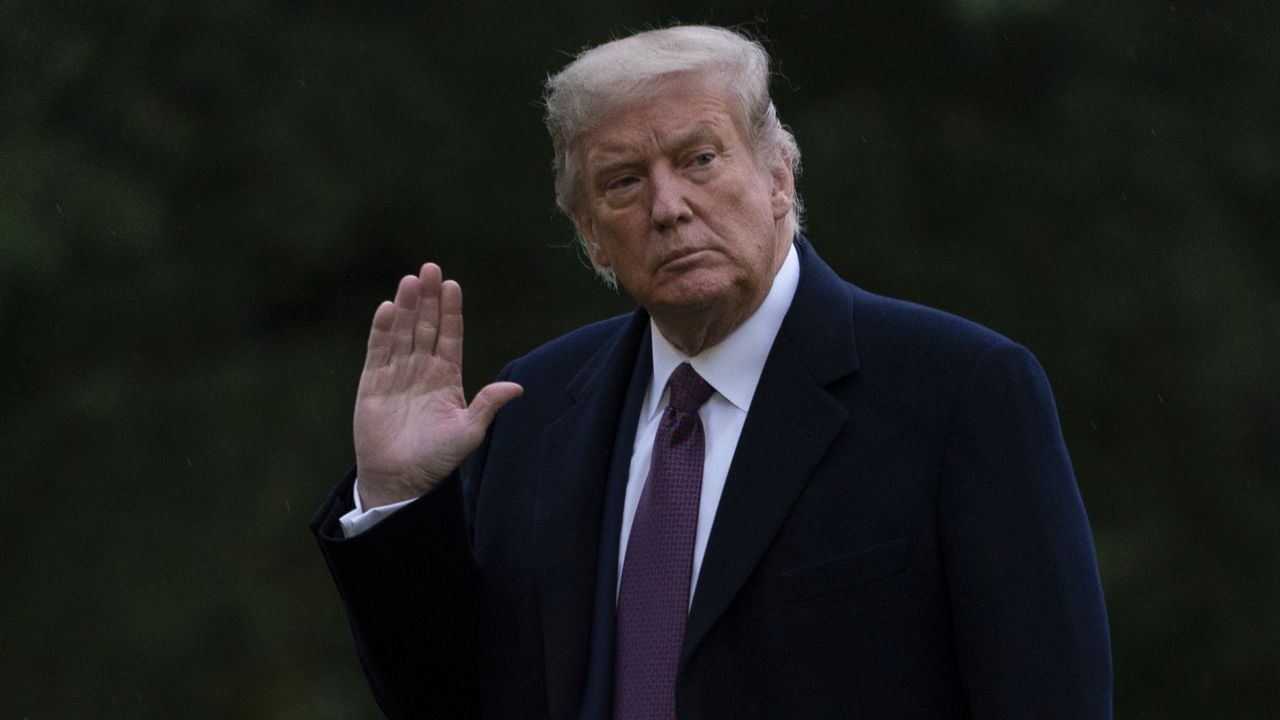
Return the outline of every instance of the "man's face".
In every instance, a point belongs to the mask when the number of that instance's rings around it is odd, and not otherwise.
[[[734,327],[760,306],[791,242],[785,221],[794,191],[788,158],[779,158],[770,169],[757,159],[728,95],[689,75],[663,79],[647,99],[614,112],[577,143],[581,162],[579,210],[574,215],[596,265],[613,269],[621,285],[662,324],[663,318],[729,317]]]

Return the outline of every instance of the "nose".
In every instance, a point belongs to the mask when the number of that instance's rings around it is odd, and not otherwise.
[[[663,229],[673,227],[684,221],[688,221],[692,216],[692,211],[687,201],[685,190],[686,181],[671,168],[659,166],[653,169],[651,180],[652,195],[651,218],[656,228]]]

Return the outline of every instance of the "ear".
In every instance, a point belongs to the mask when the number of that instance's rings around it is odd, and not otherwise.
[[[770,171],[772,183],[771,201],[774,221],[782,220],[791,210],[795,193],[795,186],[791,158],[785,153],[780,152]]]
[[[574,214],[574,224],[580,236],[584,239],[587,251],[592,262],[597,268],[607,268],[612,266],[607,252],[599,242],[594,223],[589,213],[579,212]]]

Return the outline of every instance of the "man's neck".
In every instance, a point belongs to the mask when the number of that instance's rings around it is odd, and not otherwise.
[[[777,279],[777,275],[791,253],[795,252],[794,243],[788,243],[778,255],[769,276],[770,280],[750,301],[731,308],[712,307],[699,309],[687,308],[674,308],[669,311],[649,307],[650,314],[657,329],[673,346],[689,357],[694,357],[719,344],[756,313],[772,291]]]
[[[793,300],[800,280],[800,262],[798,250],[791,248],[764,301],[754,313],[718,344],[706,348],[696,357],[687,356],[664,335],[653,320],[653,372],[648,409],[652,410],[660,408],[659,400],[671,372],[681,363],[687,361],[731,403],[746,412],[768,356]]]

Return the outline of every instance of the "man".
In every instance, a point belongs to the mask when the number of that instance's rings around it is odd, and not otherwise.
[[[939,312],[865,293],[837,278],[798,231],[794,176],[800,155],[769,101],[767,57],[758,45],[722,28],[678,27],[635,35],[587,51],[548,83],[548,124],[555,148],[557,203],[572,218],[594,266],[639,301],[637,313],[585,327],[514,361],[468,405],[461,390],[461,290],[428,263],[376,311],[354,416],[357,467],[323,507],[313,524],[349,612],[362,661],[381,706],[392,717],[589,718],[1109,718],[1110,662],[1104,609],[1090,535],[1044,375],[1028,352],[986,329]]]

